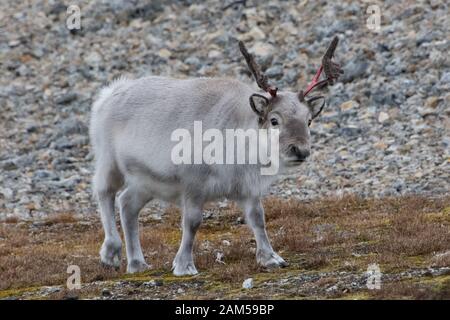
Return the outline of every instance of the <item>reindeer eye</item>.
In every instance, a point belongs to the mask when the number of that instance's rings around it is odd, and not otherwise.
[[[278,120],[275,118],[271,118],[271,123],[273,126],[277,126],[278,124]]]
[[[310,118],[308,121],[308,127],[311,125],[312,121]]]

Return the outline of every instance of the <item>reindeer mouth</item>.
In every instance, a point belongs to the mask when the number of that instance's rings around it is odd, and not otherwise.
[[[305,162],[307,161],[305,160],[296,159],[294,160],[288,160],[286,163],[287,167],[295,167],[300,165]]]

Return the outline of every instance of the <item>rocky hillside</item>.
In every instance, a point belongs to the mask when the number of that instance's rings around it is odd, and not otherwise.
[[[366,24],[368,4],[357,1],[236,1],[195,1],[51,1],[29,0],[0,3],[0,220],[13,216],[32,220],[53,212],[95,213],[89,193],[92,161],[87,131],[90,107],[99,88],[120,75],[135,77],[151,74],[178,77],[227,76],[251,83],[245,64],[238,51],[237,40],[244,40],[278,86],[284,90],[299,90],[310,80],[330,39],[337,34],[341,38],[335,59],[343,64],[345,72],[341,82],[329,89],[328,105],[322,117],[312,125],[313,152],[309,162],[271,189],[271,194],[302,199],[349,193],[365,196],[394,196],[412,193],[439,195],[448,192],[450,183],[449,124],[450,81],[448,5],[443,1],[377,1],[381,11],[381,27],[379,32],[371,31]],[[81,11],[81,30],[69,30],[66,25],[68,4],[77,4]]]

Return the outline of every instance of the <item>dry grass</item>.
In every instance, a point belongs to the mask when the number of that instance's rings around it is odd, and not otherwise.
[[[15,223],[19,222],[19,219],[16,217],[8,217],[2,221],[0,222],[7,223]]]
[[[394,299],[398,300],[403,299],[426,300],[446,300],[450,299],[450,279],[447,279],[441,283],[437,284],[432,283],[431,286],[425,282],[424,284],[418,283],[403,282],[395,283],[388,284],[384,286],[379,290],[373,291],[371,296],[376,299]]]
[[[97,226],[80,225],[72,222],[56,223],[53,219],[51,225],[45,223],[36,227],[30,225],[18,227],[10,224],[0,224],[0,238],[6,239],[0,245],[0,289],[28,287],[39,285],[64,284],[68,276],[66,272],[68,266],[74,264],[79,265],[83,272],[83,281],[87,282],[97,280],[117,277],[118,273],[112,270],[105,270],[97,262],[98,245],[103,237]]]
[[[369,263],[375,262],[381,265],[383,272],[434,265],[439,266],[449,266],[450,235],[450,198],[431,199],[411,197],[366,200],[354,197],[339,199],[330,199],[306,203],[269,198],[265,202],[268,230],[274,246],[291,264],[290,270],[355,270],[364,271]],[[41,224],[5,222],[0,225],[0,290],[47,285],[64,284],[67,278],[66,267],[72,264],[80,265],[83,283],[99,280],[123,277],[125,261],[121,271],[107,270],[99,265],[98,251],[102,241],[101,225],[97,218],[90,222],[77,220],[69,214],[50,217]],[[234,207],[217,210],[217,216],[205,220],[198,234],[195,251],[196,263],[199,271],[218,281],[239,285],[243,279],[263,271],[255,263],[255,241],[247,226],[236,222],[241,213]],[[162,222],[154,221],[143,215],[141,222],[141,242],[148,262],[160,273],[168,274],[181,237],[179,209],[171,207],[167,211]],[[420,292],[425,292],[420,298],[435,296],[439,298],[439,293],[408,284],[393,284],[376,294],[375,298],[403,296],[414,297]],[[215,261],[217,252],[224,253],[224,264]],[[444,293],[448,291],[448,283]]]
[[[59,214],[55,214],[51,215],[44,220],[44,224],[49,225],[51,225],[61,223],[74,223],[78,221],[76,217],[72,214],[68,213],[61,213]]]

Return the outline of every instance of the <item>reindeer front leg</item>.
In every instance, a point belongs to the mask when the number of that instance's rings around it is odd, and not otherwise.
[[[265,267],[271,268],[274,267],[285,267],[288,265],[273,249],[268,238],[265,226],[264,211],[263,207],[259,198],[250,199],[244,200],[241,204],[245,213],[246,222],[253,231],[255,236],[257,247],[256,257],[257,263]]]
[[[185,196],[182,202],[182,238],[180,246],[173,263],[173,272],[175,276],[194,275],[198,273],[198,272],[194,264],[193,255],[193,246],[196,233],[202,221],[202,214],[203,202],[197,199],[193,199]]]

